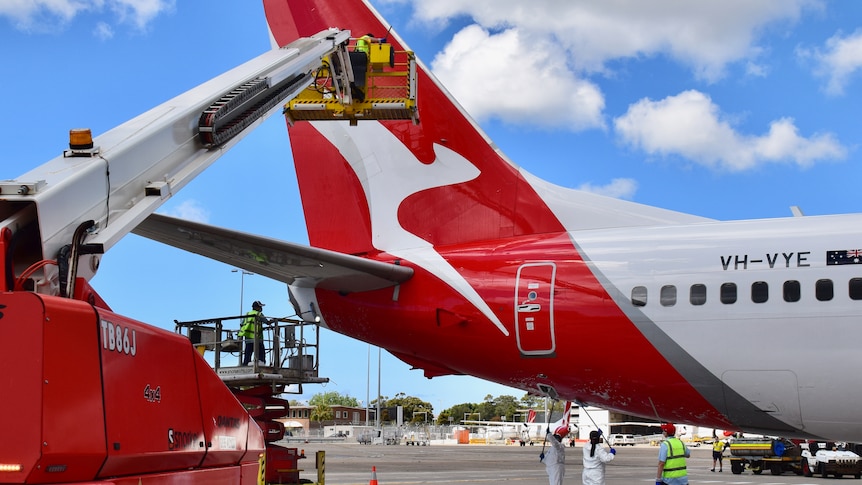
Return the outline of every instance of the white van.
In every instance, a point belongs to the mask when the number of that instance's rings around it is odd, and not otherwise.
[[[615,434],[610,437],[609,444],[611,446],[625,446],[627,445],[634,446],[635,441],[634,435],[628,434]]]

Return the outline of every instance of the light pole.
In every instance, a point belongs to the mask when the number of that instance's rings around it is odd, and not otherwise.
[[[371,357],[371,346],[372,345],[368,344],[367,363],[367,383],[366,387],[365,418],[365,426],[368,427],[369,425],[370,403],[370,379]]]
[[[382,352],[380,347],[378,347],[378,373],[377,380],[378,384],[377,393],[378,393],[376,410],[376,428],[380,430],[381,422],[381,403],[382,399],[381,390],[381,356]]]
[[[243,315],[244,305],[244,275],[254,275],[254,273],[246,271],[247,270],[232,269],[231,272],[235,273],[239,272],[241,275],[241,281],[240,304],[240,311],[239,315]]]

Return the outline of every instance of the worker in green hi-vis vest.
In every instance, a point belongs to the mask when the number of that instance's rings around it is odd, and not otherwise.
[[[663,423],[661,427],[665,440],[660,444],[658,467],[656,481],[656,485],[688,485],[686,465],[686,458],[690,457],[690,452],[683,442],[675,436],[676,429],[674,425],[670,423]]]
[[[265,348],[262,335],[262,325],[267,321],[262,312],[264,304],[259,301],[254,301],[252,305],[252,310],[247,313],[239,332],[239,336],[244,339],[243,366],[253,365],[253,361],[255,345],[255,340],[257,343],[258,355],[257,357],[259,365],[265,365]]]

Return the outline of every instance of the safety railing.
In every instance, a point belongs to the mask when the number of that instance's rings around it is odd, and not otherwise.
[[[319,325],[296,318],[260,318],[256,320],[257,330],[254,337],[242,338],[238,333],[248,315],[241,315],[182,322],[175,320],[175,331],[187,337],[199,352],[212,366],[221,379],[228,385],[243,386],[259,384],[263,382],[285,385],[298,385],[295,392],[300,393],[302,384],[328,382],[327,378],[319,378]],[[260,343],[263,343],[264,355],[260,355]],[[252,352],[251,356],[244,358],[246,352]],[[293,392],[288,389],[283,392]],[[243,365],[246,360],[249,364]]]

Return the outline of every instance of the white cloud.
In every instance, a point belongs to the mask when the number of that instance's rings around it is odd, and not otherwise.
[[[108,7],[117,14],[121,23],[129,23],[133,24],[140,30],[145,30],[150,22],[161,13],[167,11],[173,11],[175,0],[109,0],[107,3]]]
[[[720,109],[703,93],[691,90],[657,101],[644,99],[630,106],[627,113],[613,121],[617,134],[625,143],[654,155],[678,155],[708,167],[733,171],[740,171],[755,168],[766,163],[792,163],[805,167],[817,162],[845,158],[847,149],[831,134],[816,134],[808,138],[800,136],[792,119],[784,118],[771,122],[768,133],[760,136],[749,136],[737,132],[733,126],[721,116]]]
[[[432,70],[472,116],[480,120],[493,117],[511,123],[550,127],[562,127],[575,130],[605,126],[602,115],[605,103],[599,88],[588,81],[580,79],[568,70],[565,59],[543,38],[531,38],[514,29],[509,29],[493,35],[477,25],[471,25],[458,32],[444,50],[435,57],[432,63]]]
[[[769,73],[770,69],[769,66],[751,61],[746,63],[745,70],[747,75],[751,77],[765,78]]]
[[[816,65],[815,74],[828,80],[825,89],[828,95],[842,95],[846,86],[852,76],[862,68],[862,28],[852,34],[845,36],[839,33],[828,39],[823,49],[815,48],[808,49],[804,48],[797,49],[797,53],[801,58],[813,60]]]
[[[615,74],[613,68],[619,61],[665,58],[688,67],[696,78],[709,82],[721,80],[730,64],[737,64],[750,77],[766,77],[772,68],[763,56],[770,48],[761,44],[766,35],[793,26],[803,13],[824,8],[820,0],[752,1],[746,0],[703,0],[695,2],[660,0],[641,2],[622,0],[533,0],[527,3],[520,0],[434,0],[378,0],[387,3],[411,3],[415,20],[437,29],[448,22],[469,20],[472,24],[462,29],[436,57],[430,67],[473,116],[481,120],[494,118],[529,126],[556,127],[578,130],[605,126],[605,97],[599,85],[590,76]]]
[[[687,65],[702,79],[713,81],[721,77],[728,63],[756,58],[761,51],[757,41],[767,27],[792,23],[798,20],[804,10],[819,9],[822,3],[817,0],[753,1],[745,0],[703,0],[695,2],[681,2],[677,0],[630,1],[586,0],[575,2],[567,0],[474,0],[467,2],[460,0],[412,0],[417,20],[435,24],[462,16],[470,16],[479,26],[492,31],[515,29],[527,38],[545,38],[543,47],[551,45],[557,53],[564,52],[572,64],[585,71],[602,71],[609,60],[665,55]],[[523,54],[534,55],[539,49],[529,48]]]
[[[191,221],[203,223],[208,222],[210,214],[198,201],[191,199],[182,202],[170,209],[165,210],[163,214],[170,216]]]
[[[637,183],[634,179],[624,178],[617,178],[612,180],[609,184],[602,186],[596,186],[590,183],[583,184],[577,189],[584,191],[615,198],[632,200],[638,187]]]
[[[145,30],[150,22],[160,13],[173,11],[176,0],[1,0],[0,5],[0,17],[7,17],[17,29],[32,32],[51,32],[68,24],[81,14],[92,13],[102,15],[106,9],[114,13],[116,22],[123,24],[133,24],[137,30]],[[105,21],[101,20],[93,33],[100,37],[105,35]]]
[[[17,29],[27,31],[47,31],[51,26],[68,22],[81,12],[94,8],[93,1],[63,0],[7,0],[0,3],[0,17],[8,17]]]
[[[114,36],[114,32],[112,27],[108,24],[104,22],[98,22],[94,30],[94,35],[101,40],[108,40]]]

